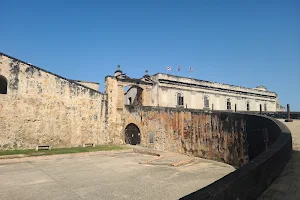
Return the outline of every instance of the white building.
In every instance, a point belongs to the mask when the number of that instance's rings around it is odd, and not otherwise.
[[[260,106],[263,111],[273,112],[278,111],[282,111],[285,109],[279,104],[278,96],[275,92],[267,91],[266,87],[262,86],[259,86],[255,88],[249,88],[238,86],[194,79],[183,77],[160,73],[150,76],[146,74],[141,80],[145,82],[152,82],[152,89],[146,91],[151,93],[143,96],[150,99],[145,102],[150,102],[148,106],[175,107],[183,107],[195,109],[225,110],[250,111],[260,111]],[[138,88],[137,86],[132,86],[125,93],[125,98],[124,100],[125,104],[131,104],[136,97]]]

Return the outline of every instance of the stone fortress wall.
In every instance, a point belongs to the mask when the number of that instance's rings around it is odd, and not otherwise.
[[[185,109],[149,107],[136,107],[126,106],[124,115],[125,117],[124,124],[136,124],[139,128],[141,136],[141,145],[150,148],[166,151],[186,154],[227,163],[236,166],[240,166],[249,162],[247,136],[246,130],[247,123],[243,117],[232,114],[224,113],[212,113],[189,109]]]
[[[164,150],[187,153],[196,150],[201,157],[206,157],[213,148],[203,144],[211,140],[210,136],[212,127],[209,126],[208,132],[199,132],[199,127],[190,127],[189,123],[197,119],[199,126],[203,126],[205,122],[211,121],[211,117],[204,114],[189,113],[161,111],[145,112],[141,115],[134,112],[129,112],[125,104],[129,102],[127,98],[131,98],[129,106],[142,107],[176,107],[176,94],[179,90],[184,92],[185,103],[192,106],[196,109],[203,109],[203,96],[210,92],[221,95],[220,99],[214,101],[211,95],[210,102],[220,101],[220,105],[224,106],[221,102],[231,95],[235,95],[242,99],[251,98],[259,103],[268,102],[274,106],[277,98],[277,93],[265,91],[263,87],[256,90],[233,86],[219,84],[163,74],[156,74],[151,76],[147,73],[140,79],[130,78],[123,74],[119,67],[114,76],[106,76],[105,81],[105,93],[98,92],[99,84],[92,82],[70,80],[46,71],[27,63],[0,53],[0,75],[7,79],[7,94],[0,94],[0,148],[4,149],[25,148],[32,148],[38,145],[50,145],[54,147],[63,147],[78,146],[84,143],[107,144],[125,144],[125,130],[131,119],[142,130],[142,145]],[[186,133],[197,130],[193,137],[204,137],[204,141],[197,148],[183,145],[181,139],[186,138]],[[233,93],[205,88],[201,88],[202,86],[222,88],[227,91],[235,89],[246,94]],[[155,135],[155,143],[147,144],[150,132]],[[237,133],[240,146],[242,144],[243,133]],[[155,125],[158,119],[161,119],[159,127]],[[216,117],[216,124],[220,122],[220,118]],[[182,85],[182,83],[195,84],[193,85]],[[124,91],[124,88],[129,88],[129,92]],[[177,109],[185,109],[185,105]],[[181,119],[184,124],[178,124]],[[228,159],[225,154],[222,159]],[[215,110],[219,105],[215,103]],[[215,130],[220,131],[220,126]],[[243,109],[238,107],[238,111]]]
[[[157,96],[153,95],[153,91],[158,88],[156,84],[151,85],[136,80],[122,79],[115,77],[106,77],[108,90],[113,96],[108,95],[109,100],[108,105],[114,105],[114,107],[108,106],[110,112],[114,115],[108,115],[112,120],[117,120],[113,127],[109,125],[110,131],[115,131],[118,135],[120,141],[125,141],[127,127],[134,124],[138,127],[140,138],[140,144],[147,147],[162,150],[183,153],[195,156],[224,162],[238,167],[237,170],[231,173],[208,186],[192,193],[181,199],[213,199],[217,200],[226,199],[255,199],[280,175],[290,158],[292,150],[292,140],[290,132],[283,124],[276,120],[264,116],[247,113],[241,113],[218,111],[188,109],[180,107],[178,108],[151,106],[154,100]],[[124,87],[128,85],[135,84],[139,86],[141,93],[137,95],[139,104],[124,105]]]
[[[209,185],[181,198],[182,199],[222,200],[227,199],[257,199],[274,181],[283,171],[292,155],[293,150],[291,133],[285,125],[279,121],[272,118],[259,115],[244,114],[238,113],[231,113],[229,114],[239,116],[247,122],[247,142],[249,146],[248,151],[249,157],[251,161],[229,174]]]
[[[174,104],[161,107],[162,103],[170,100],[174,94],[169,91],[178,91],[178,88],[170,87],[170,80],[162,80],[164,75],[159,75],[161,80],[156,82],[146,73],[142,79],[131,79],[117,69],[115,76],[106,76],[106,93],[97,92],[97,84],[70,80],[51,73],[27,63],[0,53],[0,149],[14,149],[33,148],[37,145],[49,145],[55,147],[69,147],[80,146],[85,143],[106,144],[125,144],[126,126],[133,124],[138,127],[141,145],[151,148],[182,153],[224,162],[240,168],[212,184],[185,197],[182,199],[255,199],[272,183],[284,168],[290,157],[292,150],[292,139],[289,130],[279,121],[263,116],[239,113],[205,110],[187,109],[183,107],[173,108]],[[278,98],[276,94],[260,88],[254,92],[261,96],[253,101],[260,103],[267,102],[277,105]],[[135,87],[137,91],[127,93],[131,99],[131,105],[124,105],[125,87]],[[225,97],[234,94],[228,87]],[[184,94],[187,101],[192,104],[194,100],[190,99]],[[196,91],[189,90],[191,96]],[[207,82],[207,87],[214,83]],[[247,99],[254,95],[247,94]],[[188,91],[184,85],[181,89]],[[253,89],[245,92],[252,93]],[[198,96],[195,100],[202,99]],[[193,84],[199,84],[196,80]]]
[[[134,86],[138,83],[138,88],[143,90],[139,94],[138,92],[134,99],[132,99],[132,103],[137,106],[150,106],[150,97],[152,85],[142,80],[128,80],[120,81],[114,76],[108,76],[105,78],[107,98],[108,99],[107,104],[108,113],[107,117],[108,130],[107,128],[108,135],[109,133],[110,142],[116,144],[122,144],[125,142],[124,135],[125,124],[125,120],[129,115],[125,115],[124,92],[124,88]]]
[[[97,91],[69,80],[36,67],[3,54],[0,54],[0,75],[7,80],[7,94],[0,94],[0,149],[33,148],[37,145],[50,145],[56,147],[61,147],[80,146],[84,143],[89,143],[104,144],[108,142],[108,136],[106,131],[107,107],[107,96]]]

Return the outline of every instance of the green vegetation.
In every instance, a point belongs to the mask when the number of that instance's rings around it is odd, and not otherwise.
[[[43,150],[35,151],[35,149],[14,150],[0,150],[0,156],[7,155],[11,155],[24,154],[28,156],[39,156],[44,155],[63,154],[77,153],[86,152],[107,151],[116,150],[123,150],[127,148],[123,146],[111,145],[97,145],[99,146],[91,147],[84,147],[86,148],[81,147],[63,148],[54,148],[50,150]]]

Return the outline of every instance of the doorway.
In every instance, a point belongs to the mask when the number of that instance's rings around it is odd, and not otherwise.
[[[134,124],[132,123],[128,125],[127,126],[125,129],[125,142],[126,144],[135,145],[140,144],[141,139],[140,138],[140,132],[139,128]]]

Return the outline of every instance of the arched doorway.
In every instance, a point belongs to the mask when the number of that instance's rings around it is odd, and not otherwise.
[[[128,125],[127,126],[125,129],[125,143],[128,144],[135,145],[140,144],[140,132],[139,128],[134,124],[132,123]]]
[[[7,81],[5,77],[0,75],[0,94],[7,94]]]

